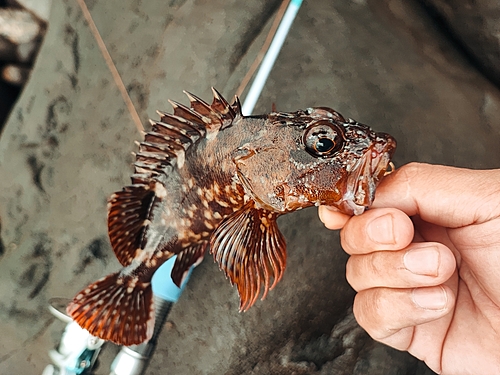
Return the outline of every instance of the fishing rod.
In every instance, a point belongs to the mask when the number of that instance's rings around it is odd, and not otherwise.
[[[155,308],[155,323],[152,338],[148,341],[139,345],[122,347],[112,363],[110,375],[143,375],[155,350],[159,336],[174,303],[177,302],[185,287],[194,268],[192,267],[180,288],[175,285],[171,277],[171,272],[175,262],[176,255],[162,265],[153,275],[152,284]],[[64,299],[52,299],[49,303],[49,311],[56,317],[67,324],[57,349],[49,350],[49,356],[53,363],[45,368],[42,375],[91,375],[98,356],[105,341],[89,334],[76,323],[66,314],[65,309],[68,301]],[[276,30],[271,42],[260,64],[259,69],[242,105],[242,114],[251,115],[264,86],[301,5],[303,0],[290,0]],[[112,61],[102,39],[96,36],[102,51],[104,45],[106,62]],[[90,12],[79,2],[86,18],[90,17]],[[99,34],[93,21],[88,24],[94,28],[94,34]],[[113,73],[116,68],[110,68]]]

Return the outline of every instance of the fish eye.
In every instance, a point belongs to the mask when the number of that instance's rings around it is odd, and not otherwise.
[[[342,129],[338,126],[328,121],[316,121],[306,128],[303,137],[303,143],[307,152],[316,157],[325,157],[333,155],[336,152],[340,150],[344,143],[344,134]]]

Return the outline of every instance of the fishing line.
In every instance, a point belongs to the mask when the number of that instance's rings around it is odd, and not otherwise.
[[[129,95],[127,90],[115,65],[92,17],[88,8],[83,0],[76,0],[79,5],[91,31],[95,39],[114,80],[117,87],[120,92],[130,114],[134,122],[137,129],[140,133],[144,132],[144,128],[141,120]]]

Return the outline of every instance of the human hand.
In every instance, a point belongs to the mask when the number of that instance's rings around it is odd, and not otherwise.
[[[345,251],[351,255],[346,267],[347,280],[357,292],[353,308],[358,323],[376,340],[400,350],[405,350],[425,362],[435,372],[445,374],[500,374],[500,170],[480,171],[414,163],[403,166],[385,178],[378,188],[372,208],[359,216],[348,217],[327,207],[320,207],[319,216],[328,229],[341,229],[341,242]]]

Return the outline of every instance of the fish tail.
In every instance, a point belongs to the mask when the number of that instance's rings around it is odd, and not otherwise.
[[[111,341],[117,344],[127,346],[141,343],[151,338],[154,326],[154,315],[153,294],[150,280],[146,283],[137,276],[123,275],[118,272],[110,275],[92,284],[77,294],[67,308],[67,313],[83,328],[93,335],[105,340]]]

